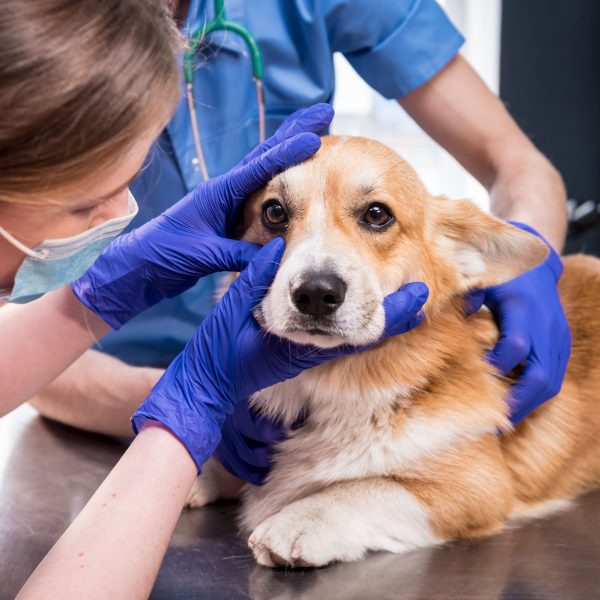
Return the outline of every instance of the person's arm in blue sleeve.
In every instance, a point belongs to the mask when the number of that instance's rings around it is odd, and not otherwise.
[[[326,0],[323,4],[324,15],[330,46],[333,52],[341,52],[356,71],[370,86],[389,99],[407,95],[427,82],[446,66],[457,54],[465,39],[451,22],[436,0],[391,0],[387,2],[373,2],[369,0]]]
[[[21,592],[19,598],[117,598],[148,597],[172,532],[195,476],[219,443],[222,420],[241,402],[260,389],[295,376],[305,369],[359,349],[347,347],[325,350],[296,345],[266,333],[255,322],[252,310],[265,294],[276,272],[283,249],[283,240],[274,239],[257,253],[214,310],[200,326],[184,350],[169,367],[150,395],[133,416],[133,427],[140,434],[80,514],[38,567]],[[413,282],[385,299],[386,336],[399,334],[418,325],[422,318],[420,310],[427,298],[427,286]]]

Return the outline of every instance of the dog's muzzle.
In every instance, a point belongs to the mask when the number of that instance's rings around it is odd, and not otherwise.
[[[316,323],[323,318],[331,317],[343,303],[345,298],[347,287],[346,283],[337,275],[325,272],[310,272],[303,275],[301,281],[289,292],[294,305],[299,312],[313,319]]]

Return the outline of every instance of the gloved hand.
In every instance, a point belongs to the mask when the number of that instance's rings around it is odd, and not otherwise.
[[[237,166],[243,166],[249,162],[270,149],[286,140],[299,134],[309,132],[317,134],[321,134],[325,132],[333,119],[334,113],[332,106],[326,103],[320,103],[306,109],[299,109],[287,117],[281,124],[273,135],[246,155]]]
[[[201,276],[220,271],[238,271],[245,267],[258,249],[254,244],[226,239],[227,222],[250,194],[264,185],[277,173],[304,160],[314,154],[320,147],[319,133],[327,127],[333,115],[330,105],[320,104],[292,114],[270,139],[257,148],[237,167],[224,175],[204,183],[162,214],[138,228],[114,240],[86,273],[72,285],[72,289],[81,302],[116,329],[141,312],[165,298],[176,296],[194,285]]]
[[[221,432],[222,438],[214,453],[219,462],[231,473],[237,477],[254,485],[261,485],[270,470],[272,449],[273,445],[284,437],[285,431],[281,424],[274,422],[259,414],[250,407],[248,401],[242,401],[235,408],[233,413],[225,419]]]
[[[331,359],[354,352],[361,348],[347,346],[325,349],[290,343],[289,340],[270,335],[259,327],[252,314],[252,310],[265,294],[275,275],[284,247],[283,239],[277,237],[260,250],[213,311],[202,323],[183,351],[170,365],[149,396],[132,417],[133,428],[136,434],[147,419],[159,421],[169,429],[184,443],[200,470],[203,463],[211,456],[220,440],[220,431],[226,416],[232,414],[237,404],[244,401],[257,391],[277,383],[294,377],[304,370]],[[386,297],[384,304],[386,316],[385,337],[408,331],[418,325],[424,317],[419,312],[428,295],[427,287],[420,282],[405,285],[400,291]]]
[[[512,389],[511,420],[515,426],[541,404],[559,393],[565,375],[571,348],[571,333],[559,298],[557,284],[563,272],[562,261],[554,249],[548,244],[550,251],[548,258],[541,265],[506,283],[471,293],[467,300],[468,313],[476,312],[483,303],[491,310],[499,326],[500,336],[498,343],[487,358],[505,375],[524,362],[524,370]],[[528,225],[514,222],[511,224],[535,235],[547,243],[541,235]]]

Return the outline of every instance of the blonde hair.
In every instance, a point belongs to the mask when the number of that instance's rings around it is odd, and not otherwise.
[[[29,202],[34,195],[84,179],[100,167],[114,163],[150,133],[158,133],[170,116],[179,98],[179,70],[176,53],[182,48],[182,41],[165,2],[161,0],[3,0],[0,12],[0,202]]]

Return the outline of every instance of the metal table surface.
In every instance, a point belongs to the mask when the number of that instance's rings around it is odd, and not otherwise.
[[[360,562],[313,570],[295,571],[271,570],[257,566],[235,526],[235,503],[219,504],[199,510],[184,510],[178,524],[151,597],[155,599],[217,599],[290,600],[371,599],[468,600],[472,599],[535,600],[583,600],[600,598],[600,493],[596,492],[578,499],[575,507],[566,512],[513,529],[481,542],[451,544],[444,547],[417,551],[405,555],[375,554]],[[81,509],[124,450],[125,443],[71,429],[39,418],[32,408],[23,407],[0,421],[0,598],[12,598],[35,566]]]

